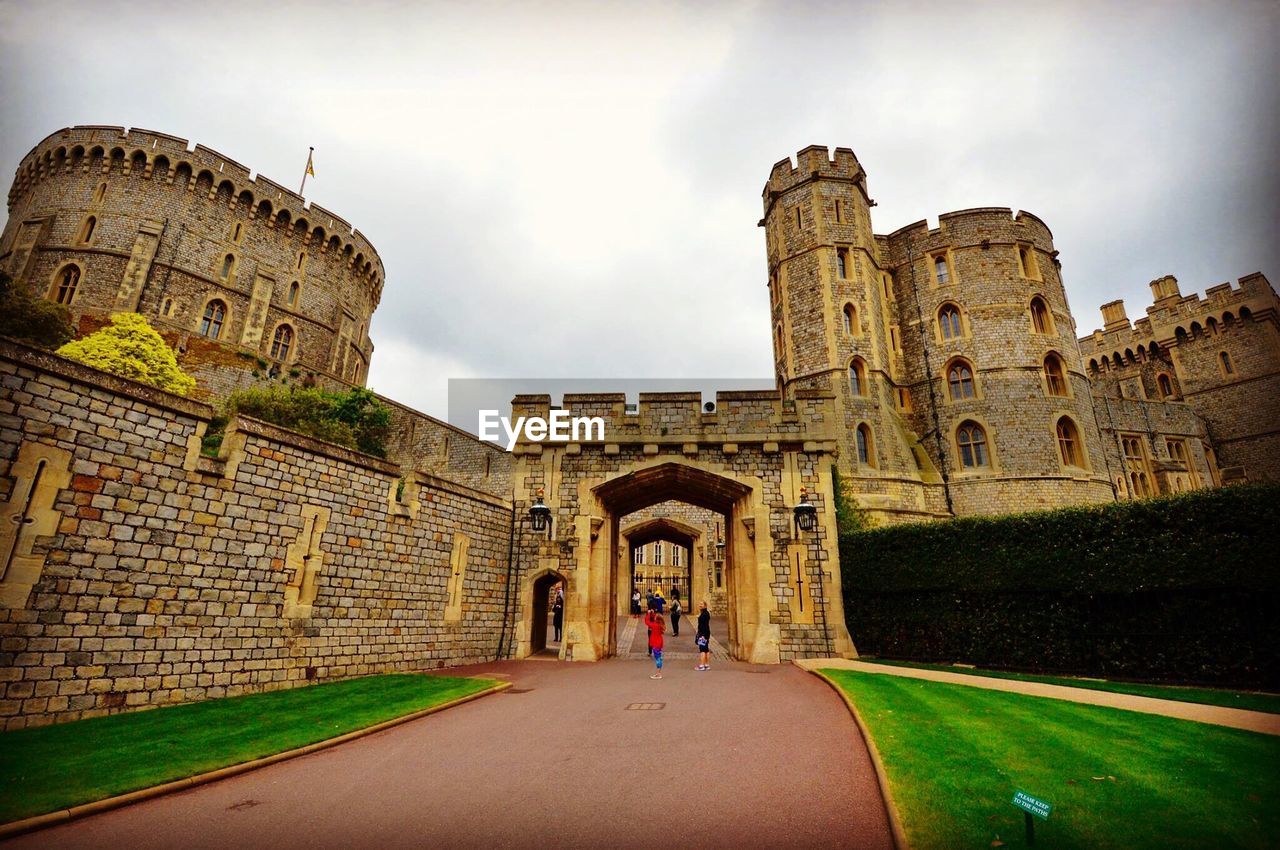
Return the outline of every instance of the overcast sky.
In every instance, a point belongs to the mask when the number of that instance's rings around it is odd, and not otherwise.
[[[306,196],[352,221],[378,248],[388,276],[373,328],[372,387],[418,408],[443,416],[449,377],[769,377],[772,373],[760,192],[772,163],[810,144],[852,147],[867,170],[877,233],[967,206],[1005,206],[1033,211],[1051,226],[1080,333],[1099,327],[1098,304],[1122,296],[1136,318],[1149,301],[1148,280],[1174,273],[1186,294],[1260,269],[1280,285],[1280,85],[1280,5],[1273,2],[1017,3],[290,3],[0,2],[0,166],[7,181],[23,155],[46,134],[71,124],[108,124],[156,129],[202,143],[287,186],[298,182],[311,144],[317,169]]]

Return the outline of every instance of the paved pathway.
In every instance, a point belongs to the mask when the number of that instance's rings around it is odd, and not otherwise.
[[[837,658],[833,659],[807,659],[795,663],[805,669],[833,668],[959,684],[969,686],[1065,700],[1080,703],[1118,708],[1231,727],[1280,736],[1280,715],[1240,709],[1161,699],[1043,683],[991,678],[944,671],[890,666]]]
[[[443,672],[509,679],[512,689],[347,744],[215,783],[16,838],[9,847],[195,848],[462,847],[826,847],[889,848],[890,840],[885,811],[865,745],[841,700],[825,683],[791,665],[755,666],[729,661],[700,674],[688,663],[670,664],[662,681],[649,680],[650,665],[616,659],[597,663],[506,662]],[[633,704],[663,704],[661,709],[627,710]]]
[[[647,649],[647,631],[641,618],[628,617],[618,623],[617,654],[619,658],[634,660],[649,660]],[[691,623],[689,619],[682,617],[680,635],[673,635],[669,619],[664,639],[664,664],[670,661],[696,661],[699,657],[694,640],[697,625],[696,616]],[[727,619],[712,617],[710,637],[711,663],[728,662],[732,660],[728,651],[715,636],[727,634]]]

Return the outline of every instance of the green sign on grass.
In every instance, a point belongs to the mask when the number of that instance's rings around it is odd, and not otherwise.
[[[1052,808],[1051,804],[1047,802],[1034,797],[1021,791],[1017,791],[1014,796],[1012,802],[1013,804],[1028,813],[1044,819],[1048,818]]]

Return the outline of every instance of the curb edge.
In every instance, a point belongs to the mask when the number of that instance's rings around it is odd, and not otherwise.
[[[834,680],[817,669],[809,669],[798,664],[796,666],[820,679],[836,692],[853,718],[867,747],[880,790],[882,799],[888,818],[892,840],[897,850],[909,850],[910,846],[896,805],[891,794],[890,787],[881,756],[866,724],[853,701]]]
[[[208,771],[204,773],[23,819],[0,824],[0,841],[12,837],[208,783],[330,748],[486,696],[500,692],[512,686],[512,682],[497,682],[494,686],[418,711],[297,748]]]

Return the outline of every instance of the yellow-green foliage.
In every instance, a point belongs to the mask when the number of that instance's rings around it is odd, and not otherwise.
[[[82,339],[69,342],[57,350],[60,355],[98,369],[145,383],[174,394],[185,395],[195,388],[195,380],[181,371],[173,352],[142,315],[135,313],[118,313],[111,316],[112,324]]]

